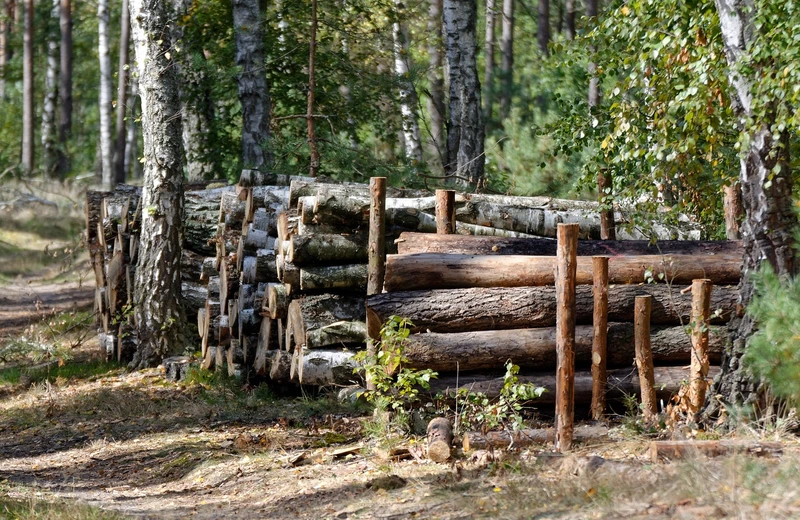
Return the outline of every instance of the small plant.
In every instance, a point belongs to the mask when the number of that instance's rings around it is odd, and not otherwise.
[[[510,360],[506,362],[506,372],[498,398],[494,400],[479,392],[471,392],[467,389],[460,389],[457,395],[457,400],[463,400],[463,405],[458,417],[460,425],[465,428],[474,428],[478,427],[486,431],[509,425],[515,430],[523,428],[523,421],[522,412],[526,403],[540,397],[547,389],[528,383],[520,383],[518,378],[519,366],[514,364]]]
[[[362,365],[368,380],[374,383],[376,390],[365,392],[365,398],[376,406],[379,412],[389,411],[395,414],[401,424],[407,429],[410,417],[409,412],[419,401],[419,389],[429,389],[431,379],[436,378],[437,373],[429,369],[420,370],[407,368],[408,360],[404,355],[405,343],[410,333],[410,329],[413,325],[409,320],[396,316],[391,316],[380,331],[381,340],[377,346],[375,355],[371,355],[366,351],[361,352],[355,357]]]

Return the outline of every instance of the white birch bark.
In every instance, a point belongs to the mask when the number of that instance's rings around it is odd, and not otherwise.
[[[485,27],[484,56],[485,67],[484,68],[484,83],[483,81],[484,94],[483,98],[484,104],[484,119],[486,126],[486,133],[488,133],[493,113],[493,80],[495,64],[495,0],[486,0]]]
[[[409,69],[409,54],[408,29],[404,21],[398,20],[393,23],[393,42],[394,66],[399,88],[399,97],[406,159],[415,165],[422,162],[422,151],[419,125],[416,108],[417,98],[414,86],[410,78]],[[402,1],[395,0],[395,7],[399,12],[402,8]]]
[[[429,0],[428,25],[428,46],[429,66],[427,75],[429,83],[430,94],[428,100],[427,107],[430,118],[430,139],[434,154],[438,158],[437,167],[444,173],[444,165],[448,162],[446,156],[447,152],[445,132],[446,109],[444,91],[443,61],[443,22],[442,18],[443,0]]]
[[[45,90],[42,111],[42,118],[41,141],[43,149],[43,168],[45,175],[52,176],[56,174],[57,161],[56,144],[57,137],[56,128],[56,107],[58,95],[58,80],[60,53],[59,48],[60,35],[51,32],[48,36],[47,45],[47,65],[45,77]],[[60,0],[52,0],[51,18],[56,21],[60,19]]]
[[[111,62],[109,46],[110,36],[108,0],[98,0],[98,51],[100,78],[99,89],[99,108],[100,144],[101,173],[103,189],[108,190],[114,189],[115,181],[112,157],[113,146],[112,137],[112,81]]]
[[[514,0],[503,0],[502,19],[501,54],[502,54],[501,67],[502,89],[500,105],[501,105],[501,117],[504,119],[508,117],[510,112],[513,81],[513,56],[514,34]]]

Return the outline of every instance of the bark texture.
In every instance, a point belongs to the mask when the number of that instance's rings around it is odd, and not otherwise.
[[[45,79],[45,91],[42,112],[42,123],[41,140],[43,151],[43,170],[46,176],[53,176],[56,172],[57,161],[56,146],[57,135],[56,130],[56,105],[58,94],[58,70],[59,66],[58,35],[52,31],[48,31],[47,40],[47,65]],[[60,0],[51,0],[52,5],[51,12],[51,18],[54,22],[59,19],[60,9]]]
[[[98,0],[98,53],[100,77],[99,82],[99,105],[100,153],[103,189],[108,190],[113,189],[116,183],[116,178],[114,173],[112,157],[112,90],[109,23],[110,19],[108,0]]]
[[[476,35],[477,5],[475,0],[444,0],[444,12],[445,42],[450,84],[449,91],[449,119],[447,131],[447,153],[448,161],[445,167],[446,174],[460,185],[473,191],[482,185],[484,176],[484,127],[482,119],[480,83],[478,78],[476,58],[477,44]]]
[[[416,108],[417,104],[417,97],[414,85],[411,80],[409,62],[410,58],[409,49],[409,30],[404,20],[399,19],[393,23],[394,62],[395,74],[398,82],[399,96],[406,159],[413,164],[419,164],[422,159],[422,152],[420,131]],[[399,0],[395,0],[394,4],[397,11],[397,17],[402,16],[403,2]]]
[[[25,0],[23,4],[24,14],[23,59],[23,121],[21,166],[25,174],[30,175],[34,167],[34,62],[34,0]]]
[[[59,126],[58,171],[60,178],[64,179],[69,170],[69,163],[66,151],[67,142],[71,131],[72,105],[72,55],[73,51],[72,38],[72,23],[71,0],[61,0],[60,7],[60,28],[61,34],[60,57],[60,85],[59,89],[60,101]]]
[[[751,301],[754,291],[753,276],[764,263],[769,264],[779,276],[790,277],[797,274],[792,234],[797,222],[792,209],[792,174],[788,164],[788,135],[773,134],[770,129],[774,120],[774,110],[766,106],[768,116],[743,130],[749,133],[749,147],[742,156],[740,162],[740,180],[745,216],[741,229],[744,251],[740,292],[740,304],[744,307]],[[742,121],[754,116],[754,106],[764,109],[763,103],[752,100],[752,79],[747,71],[740,72],[740,66],[747,58],[748,47],[755,42],[754,7],[750,2],[739,0],[715,0],[729,68],[730,94],[737,114]],[[749,339],[755,331],[756,324],[748,314],[731,321],[731,344],[723,357],[722,372],[709,395],[720,395],[722,400],[731,403],[756,404],[759,394],[756,382],[741,362]],[[713,403],[708,411],[713,412],[717,406]]]
[[[125,119],[127,108],[130,44],[130,12],[128,0],[123,0],[120,24],[120,41],[118,67],[118,76],[115,131],[116,135],[114,149],[114,171],[115,183],[124,183],[126,179],[125,158],[126,148],[128,139]]]
[[[270,101],[265,69],[264,44],[262,20],[258,0],[233,0],[233,15],[236,51],[236,64],[240,69],[237,77],[239,96],[242,107],[242,160],[244,167],[259,167],[272,164],[272,156],[266,147],[270,138]]]
[[[183,184],[179,79],[170,53],[172,40],[169,36],[174,18],[174,12],[171,3],[156,0],[131,0],[130,7],[142,103],[142,121],[145,163],[142,208],[141,236],[135,282],[136,319],[139,343],[132,367],[155,366],[165,357],[184,350],[184,317],[181,302],[181,287],[180,268],[183,221]]]
[[[432,145],[440,167],[447,163],[446,155],[447,151],[445,136],[445,121],[446,113],[444,89],[443,64],[443,27],[442,22],[443,0],[429,0],[428,25],[428,48],[429,62],[428,77],[430,94],[428,100],[428,112],[431,118],[430,129]]]
[[[502,19],[501,53],[502,57],[501,62],[501,70],[500,74],[502,83],[500,103],[501,118],[504,119],[508,117],[510,112],[513,81],[513,55],[514,33],[514,0],[503,0]]]

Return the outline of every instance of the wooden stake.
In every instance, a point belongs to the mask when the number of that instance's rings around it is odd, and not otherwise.
[[[740,223],[744,215],[744,209],[742,199],[741,186],[739,182],[734,182],[732,185],[724,187],[724,198],[723,203],[726,228],[726,237],[730,240],[738,240],[741,238],[740,233]]]
[[[710,313],[710,299],[712,287],[711,279],[695,279],[692,284],[692,312],[691,316],[692,340],[691,373],[689,391],[689,399],[692,412],[697,413],[703,405],[705,400],[709,367],[708,342],[708,325]]]
[[[572,447],[574,418],[575,322],[575,292],[577,261],[577,240],[580,227],[576,224],[559,224],[557,230],[558,246],[555,279],[557,308],[556,325],[556,342],[557,362],[556,385],[556,428],[555,449],[561,453],[569,451]]]
[[[646,420],[652,420],[657,414],[657,407],[650,333],[650,317],[652,301],[652,296],[636,296],[635,301],[634,319],[635,323],[635,354],[641,388],[643,414]]]
[[[382,293],[385,273],[385,216],[386,194],[386,177],[373,177],[370,181],[370,192],[371,198],[369,227],[368,252],[367,296]],[[369,356],[373,357],[377,354],[375,341],[371,339],[367,341],[367,351]],[[375,390],[374,382],[367,379],[367,390]]]
[[[600,211],[601,237],[602,240],[616,240],[614,212],[613,206],[608,209],[604,209]],[[598,173],[598,188],[599,202],[603,203],[603,198],[609,198],[608,203],[611,204],[611,192],[613,188],[613,181],[611,173],[606,169],[601,169]]]
[[[592,369],[592,402],[591,407],[593,420],[601,420],[604,414],[606,405],[606,390],[607,376],[606,372],[607,356],[608,308],[608,257],[597,256],[593,259],[593,295],[594,299],[593,320]]]
[[[454,234],[456,225],[455,212],[455,190],[436,190],[435,197],[435,215],[437,234]]]

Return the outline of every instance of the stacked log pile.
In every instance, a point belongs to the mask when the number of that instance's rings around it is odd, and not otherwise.
[[[381,325],[392,314],[408,318],[415,326],[405,351],[411,367],[431,368],[440,372],[438,387],[454,383],[457,370],[460,385],[470,388],[497,387],[496,379],[508,359],[524,368],[534,381],[550,383],[556,364],[556,297],[553,285],[556,242],[551,240],[402,233],[398,240],[398,254],[387,256],[384,293],[367,298],[367,325],[370,336],[376,338]],[[615,378],[628,382],[634,359],[634,297],[641,295],[652,296],[652,345],[658,386],[674,387],[680,373],[687,379],[691,352],[690,321],[692,295],[685,289],[693,278],[710,278],[714,283],[710,304],[713,314],[709,345],[711,363],[718,363],[725,340],[724,325],[736,311],[738,279],[742,254],[739,242],[660,241],[655,245],[645,241],[580,241],[577,273],[576,304],[576,379],[591,387],[593,298],[591,255],[609,256],[608,322],[608,366],[619,371]],[[582,392],[576,397],[583,400],[591,392]]]

